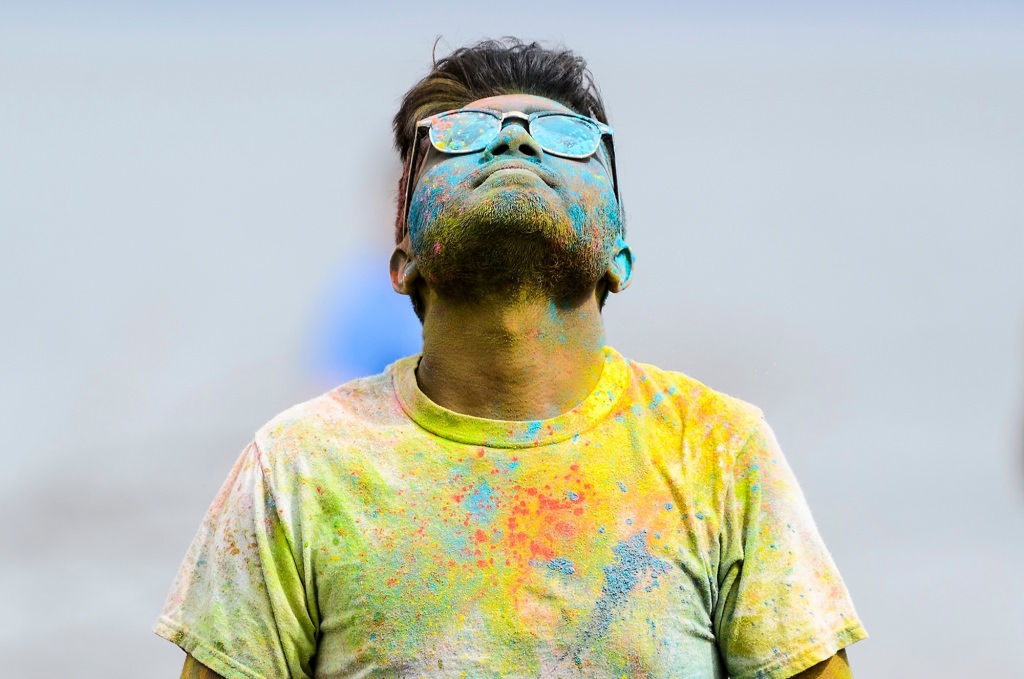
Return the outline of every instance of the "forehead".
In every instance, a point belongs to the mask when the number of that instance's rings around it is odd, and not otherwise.
[[[573,112],[569,108],[558,102],[544,97],[526,94],[509,94],[505,95],[499,95],[477,100],[468,104],[464,108],[479,108],[490,109],[504,112],[515,111],[526,113],[531,113],[539,111],[560,111]]]

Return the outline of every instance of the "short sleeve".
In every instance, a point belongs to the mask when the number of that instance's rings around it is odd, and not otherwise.
[[[254,442],[242,453],[209,510],[184,559],[154,631],[179,646],[197,660],[228,679],[258,679],[311,677],[316,635],[316,615],[308,603],[298,555],[293,548],[295,542],[284,524],[283,512],[269,487],[258,449]]]
[[[732,679],[789,677],[834,655],[838,650],[867,636],[844,584],[818,532],[801,491],[768,425],[762,419],[736,458],[731,485],[725,496],[718,575],[719,591],[715,607],[715,631],[721,653]]]

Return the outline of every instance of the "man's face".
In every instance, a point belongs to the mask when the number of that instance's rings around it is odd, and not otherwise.
[[[426,153],[416,172],[408,225],[412,255],[425,279],[444,295],[472,298],[492,293],[539,292],[568,299],[592,289],[601,278],[619,242],[621,219],[603,143],[595,154],[585,159],[567,159],[545,152],[527,131],[523,120],[508,119],[497,138],[482,151],[460,155],[444,154],[425,142]],[[570,111],[555,101],[532,95],[502,95],[475,101],[463,108],[482,108],[505,112]]]

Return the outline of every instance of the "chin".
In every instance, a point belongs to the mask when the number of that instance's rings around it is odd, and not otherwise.
[[[564,301],[577,299],[592,292],[605,270],[610,250],[609,244],[595,241],[589,231],[576,229],[569,215],[551,208],[541,197],[533,193],[506,191],[494,192],[457,209],[447,209],[429,226],[413,236],[412,245],[420,273],[435,290],[449,298],[474,301],[498,295],[517,296],[536,294]]]

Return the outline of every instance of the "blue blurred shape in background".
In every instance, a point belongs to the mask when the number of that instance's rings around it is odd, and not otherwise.
[[[386,270],[390,254],[377,249],[360,249],[348,255],[335,274],[331,276],[316,315],[312,339],[312,368],[317,382],[336,385],[357,377],[379,373],[390,363],[401,357],[417,353],[421,350],[421,326],[413,311],[408,297],[395,293]]]

